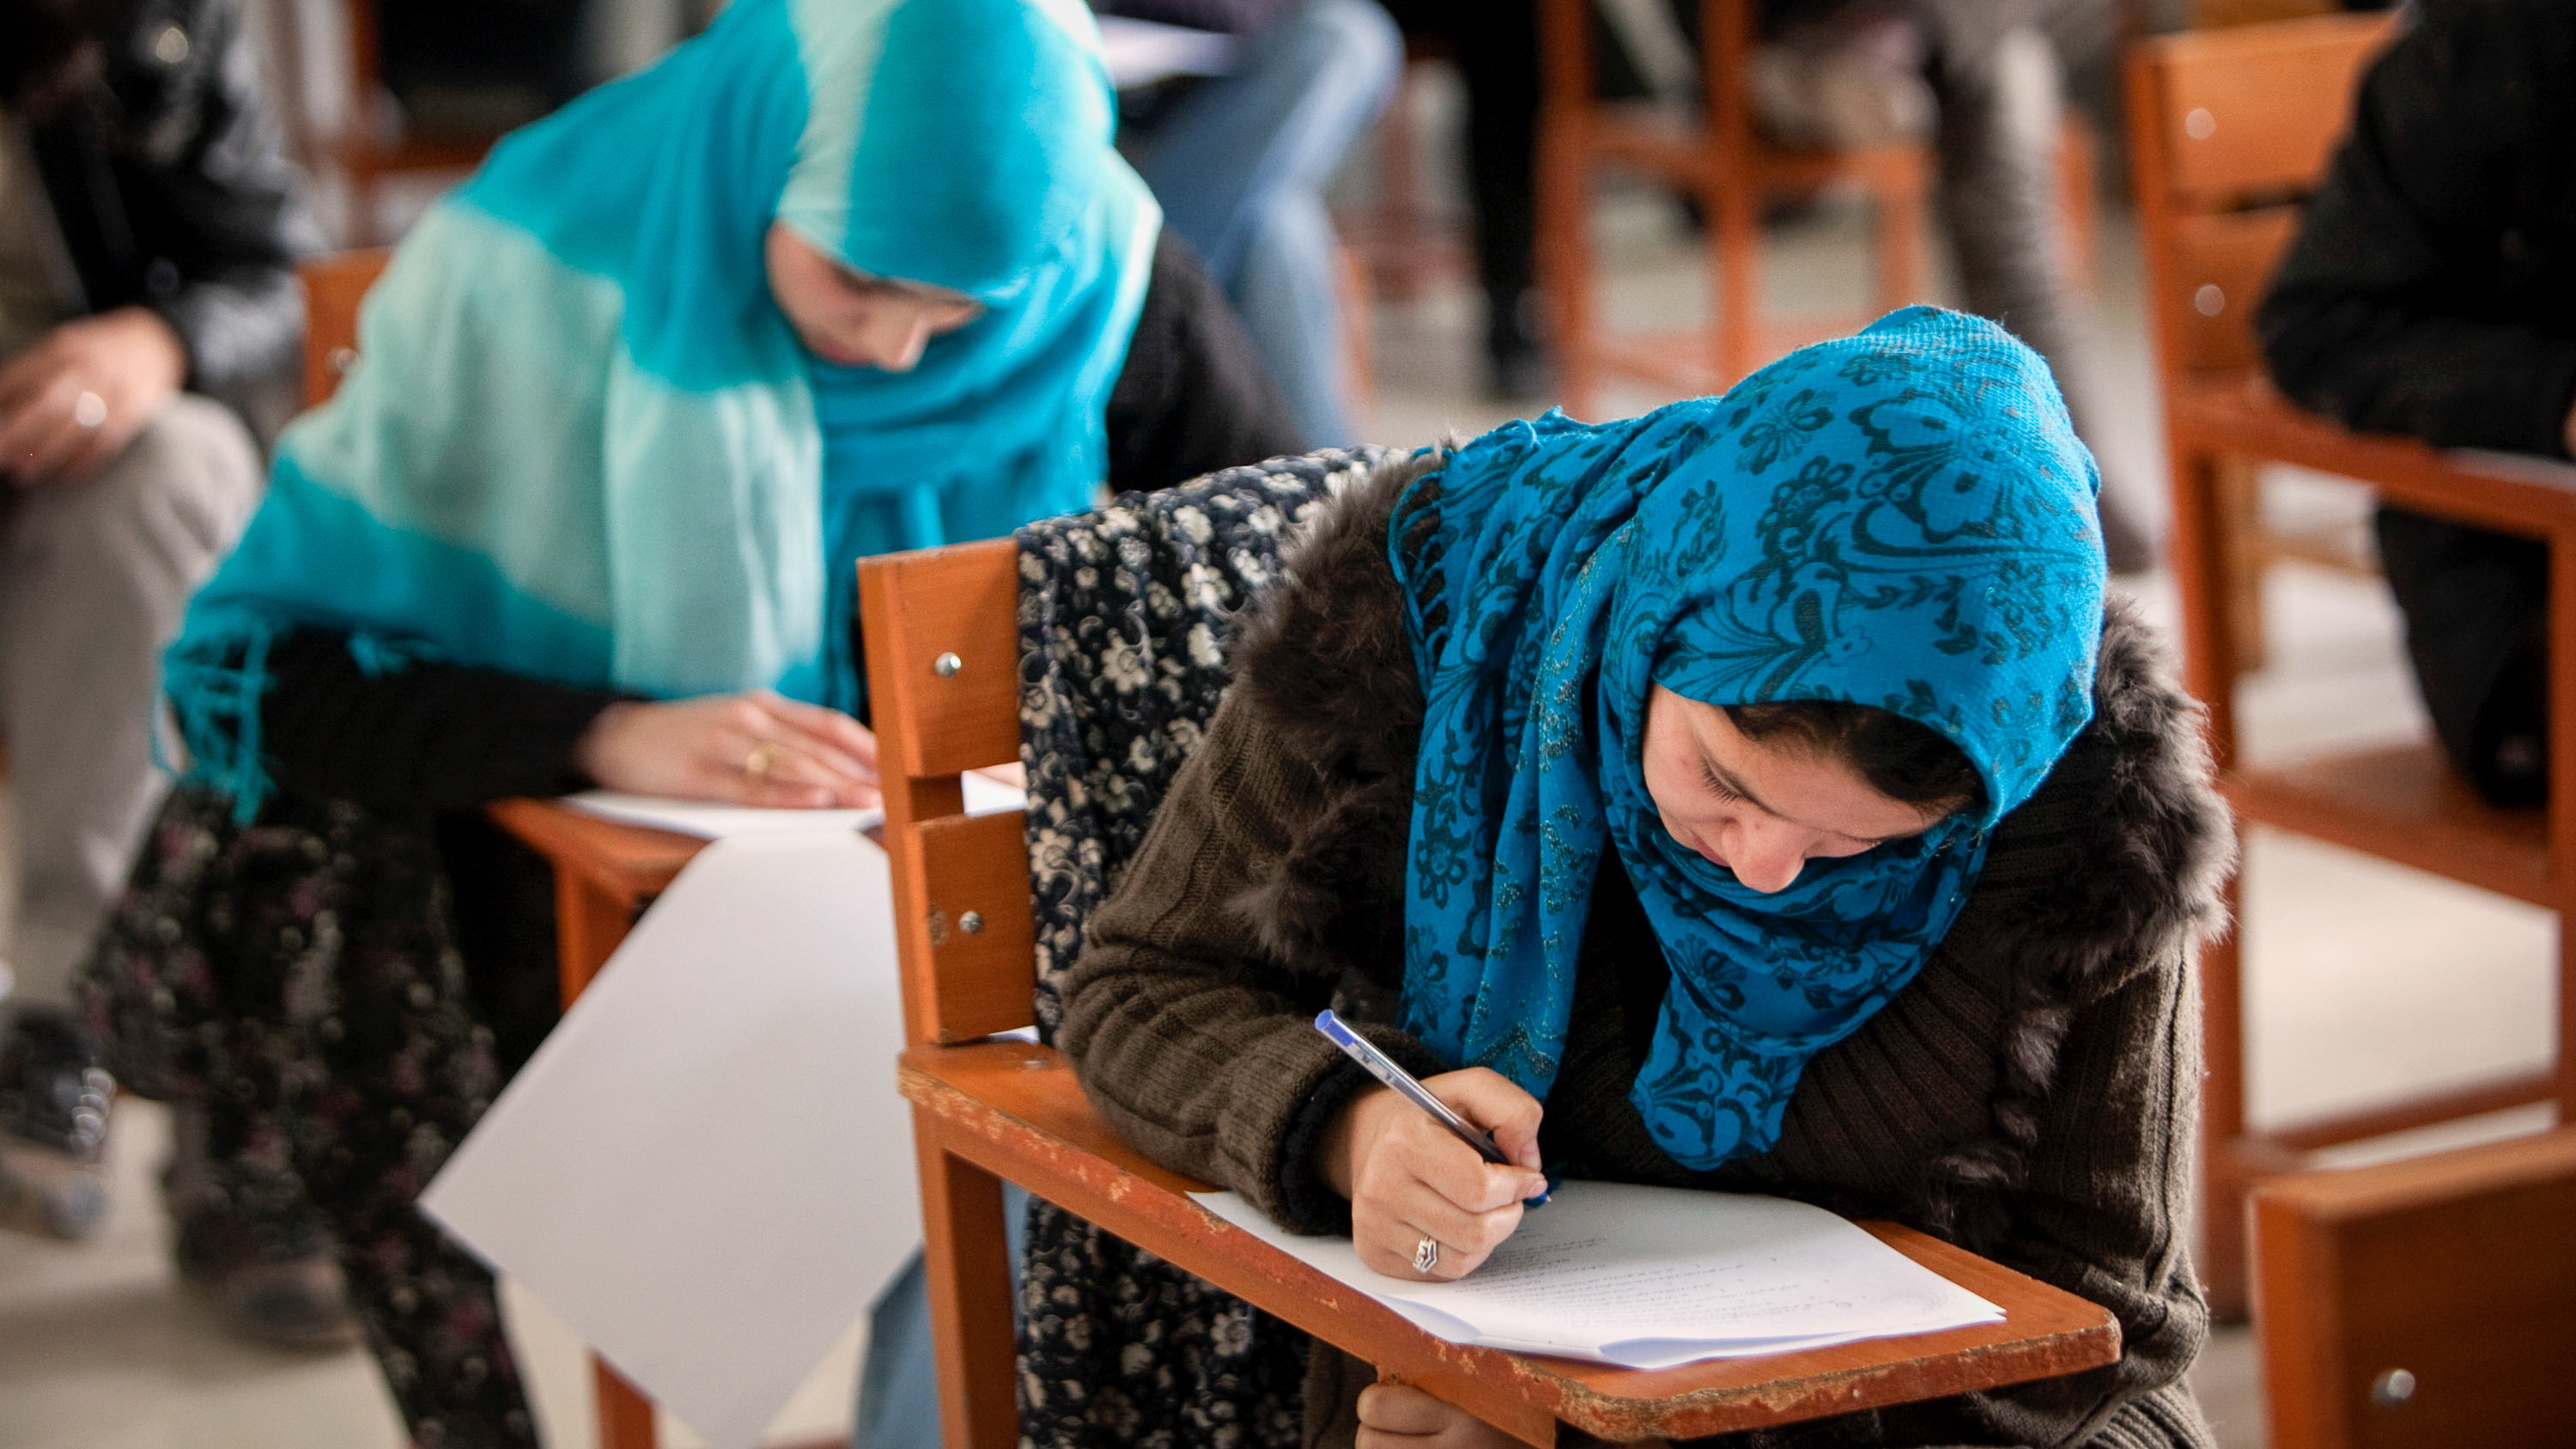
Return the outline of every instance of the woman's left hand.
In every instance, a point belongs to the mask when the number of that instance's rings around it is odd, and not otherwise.
[[[767,689],[663,702],[623,702],[604,709],[577,743],[574,764],[603,788],[634,793],[772,808],[872,807],[880,803],[874,736],[854,719],[831,709],[786,699]]]
[[[1365,1388],[1359,1395],[1357,1449],[1520,1449],[1521,1442],[1448,1403],[1409,1385],[1382,1383]],[[1598,1444],[1597,1439],[1561,1428],[1560,1443]],[[1625,1449],[1670,1449],[1669,1441],[1651,1438],[1628,1445]]]
[[[0,371],[0,471],[22,487],[82,480],[116,456],[184,382],[188,365],[183,344],[167,322],[146,308],[130,306],[60,324]]]

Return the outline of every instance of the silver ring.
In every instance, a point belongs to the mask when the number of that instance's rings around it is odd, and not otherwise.
[[[95,430],[103,425],[108,415],[107,405],[103,397],[93,391],[82,391],[77,395],[73,410],[73,417],[76,424],[85,430]]]
[[[1426,1236],[1420,1240],[1413,1254],[1412,1265],[1417,1272],[1428,1274],[1436,1267],[1439,1258],[1440,1246],[1434,1238]]]

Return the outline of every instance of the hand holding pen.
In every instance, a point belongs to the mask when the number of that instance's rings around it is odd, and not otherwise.
[[[1388,1087],[1367,1089],[1336,1116],[1318,1150],[1317,1165],[1328,1184],[1352,1202],[1354,1245],[1364,1263],[1387,1276],[1420,1280],[1459,1278],[1477,1266],[1518,1227],[1526,1199],[1542,1198],[1547,1190],[1536,1141],[1542,1106],[1528,1093],[1490,1069],[1471,1068],[1416,1081],[1326,1012],[1316,1026],[1351,1053]],[[1420,1100],[1407,1094],[1398,1079],[1421,1092]]]

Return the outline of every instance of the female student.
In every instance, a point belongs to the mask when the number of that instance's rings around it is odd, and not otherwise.
[[[361,362],[332,403],[291,430],[242,547],[192,605],[168,678],[196,772],[157,831],[98,969],[129,1065],[211,1105],[224,1192],[278,1242],[328,1229],[414,1442],[430,1446],[535,1442],[485,1274],[417,1215],[412,1200],[553,1020],[551,917],[542,870],[481,823],[483,801],[589,785],[784,807],[874,802],[873,741],[861,724],[852,563],[862,554],[987,535],[1085,503],[1098,486],[1155,487],[1292,446],[1295,430],[1202,276],[1158,241],[1159,212],[1111,146],[1113,99],[1078,0],[737,0],[700,40],[514,136],[412,232],[366,307]]]
[[[2093,468],[2040,358],[1987,321],[1919,307],[1773,364],[1727,394],[1596,427],[1552,415],[1393,467],[1337,501],[1239,637],[1232,688],[1070,973],[1060,1041],[1104,1115],[1159,1162],[1239,1190],[1296,1231],[1350,1233],[1364,1262],[1395,1278],[1466,1275],[1513,1231],[1541,1172],[1790,1195],[1917,1226],[2105,1304],[2124,1329],[2120,1362],[2085,1375],[1806,1425],[1797,1444],[2205,1446],[2208,1435],[2182,1377],[2207,1329],[2183,1243],[2196,1057],[2187,970],[2230,853],[2191,707],[2163,675],[2144,626],[2105,598]],[[1034,1220],[1023,1361],[1034,1444],[1076,1443],[1147,1386],[1195,1371],[1145,1343],[1102,1343],[1120,1288],[1075,1281]],[[1377,1446],[1500,1443],[1483,1425],[1322,1350],[1304,1382],[1305,1439]],[[1501,1143],[1513,1163],[1495,1167],[1363,1074],[1307,1023],[1331,1004]]]

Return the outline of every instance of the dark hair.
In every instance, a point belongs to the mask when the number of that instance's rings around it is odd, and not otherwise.
[[[119,23],[131,16],[132,0],[0,0],[0,103],[24,112],[66,81],[85,46],[106,40]]]
[[[1775,739],[1800,746],[1849,765],[1873,790],[1903,804],[1944,815],[1981,809],[1985,802],[1985,783],[1974,765],[1955,743],[1927,726],[1884,709],[1845,701],[1794,700],[1723,706],[1732,724],[1750,740]]]

